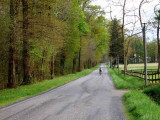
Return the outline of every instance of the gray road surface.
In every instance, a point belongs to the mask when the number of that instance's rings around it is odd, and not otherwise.
[[[75,81],[69,83],[65,85],[45,93],[25,100],[1,109],[0,110],[0,120],[125,120],[123,106],[121,98],[124,92],[122,91],[115,90],[115,89],[111,80],[108,74],[108,72],[104,65],[102,65],[103,74],[99,76],[98,70],[96,70],[92,73]]]

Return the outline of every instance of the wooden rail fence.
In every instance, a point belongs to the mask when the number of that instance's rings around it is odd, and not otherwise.
[[[147,72],[147,77],[149,82],[155,84],[156,83],[160,83],[160,72],[157,71],[157,69],[148,69]],[[138,69],[134,70],[127,70],[126,73],[128,75],[141,78],[144,79],[145,75],[144,69]],[[123,69],[122,72],[124,73]]]

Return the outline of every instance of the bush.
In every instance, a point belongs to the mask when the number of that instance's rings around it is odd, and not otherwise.
[[[151,97],[152,99],[160,105],[160,86],[155,86],[147,88],[144,90],[144,93]]]

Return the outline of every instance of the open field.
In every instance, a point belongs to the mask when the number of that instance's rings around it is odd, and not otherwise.
[[[144,68],[144,64],[142,63],[140,64],[128,64],[128,70],[135,69],[143,69]],[[157,69],[158,67],[158,63],[147,63],[147,68],[150,69]],[[122,70],[123,70],[124,65],[122,63],[120,66],[121,71]]]
[[[158,63],[148,63],[147,65],[148,73],[147,71],[148,76],[149,84],[159,84],[160,82],[160,75],[158,72],[157,74]],[[143,78],[145,77],[144,72],[144,65],[143,63],[141,64],[129,64],[127,68],[129,74],[135,76],[142,78]],[[122,64],[121,66],[120,64],[120,70],[123,70],[124,69]]]

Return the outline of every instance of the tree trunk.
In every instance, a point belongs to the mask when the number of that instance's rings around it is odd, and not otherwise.
[[[81,65],[81,48],[82,40],[82,36],[80,36],[80,47],[79,52],[78,65],[78,72],[80,72],[82,70]]]
[[[52,80],[54,77],[54,56],[51,57],[50,72],[51,78]]]
[[[127,61],[128,59],[126,55],[124,57],[124,71],[126,74],[127,70]]]
[[[14,88],[16,87],[16,83],[15,68],[15,44],[16,40],[15,31],[16,19],[15,21],[17,13],[16,9],[17,9],[16,7],[17,1],[13,0],[10,0],[10,34],[9,49],[9,57],[8,72],[8,82],[7,87],[10,88]]]
[[[92,63],[91,59],[88,59],[88,67],[91,68],[92,67]]]
[[[117,57],[117,64],[118,74],[119,72],[119,54]]]
[[[44,49],[42,52],[41,67],[41,80],[44,80],[45,78],[45,69],[44,71],[45,58],[46,51]]]
[[[112,68],[112,58],[110,58],[110,68]]]
[[[125,41],[126,43],[125,39],[124,30],[125,16],[126,12],[125,14],[126,1],[128,0],[124,0],[123,9],[123,16],[122,29],[121,28],[122,32],[122,38],[124,46],[123,44],[124,49],[123,47],[124,51],[124,76],[126,74],[127,68],[127,64],[125,63],[127,63],[125,59],[126,58],[125,51]]]
[[[158,20],[157,35],[157,39],[158,49],[158,72],[160,72],[160,43],[159,34],[160,24],[160,20]]]
[[[29,36],[28,32],[29,24],[29,1],[27,0],[22,0],[23,12],[23,67],[24,71],[23,84],[28,85],[26,84],[31,84],[30,68],[30,59],[29,48],[30,50],[29,46],[30,48],[29,41]]]
[[[118,67],[118,57],[116,55],[116,65],[115,65],[117,69]]]
[[[72,73],[76,73],[76,63],[77,57],[74,57],[73,60]]]

